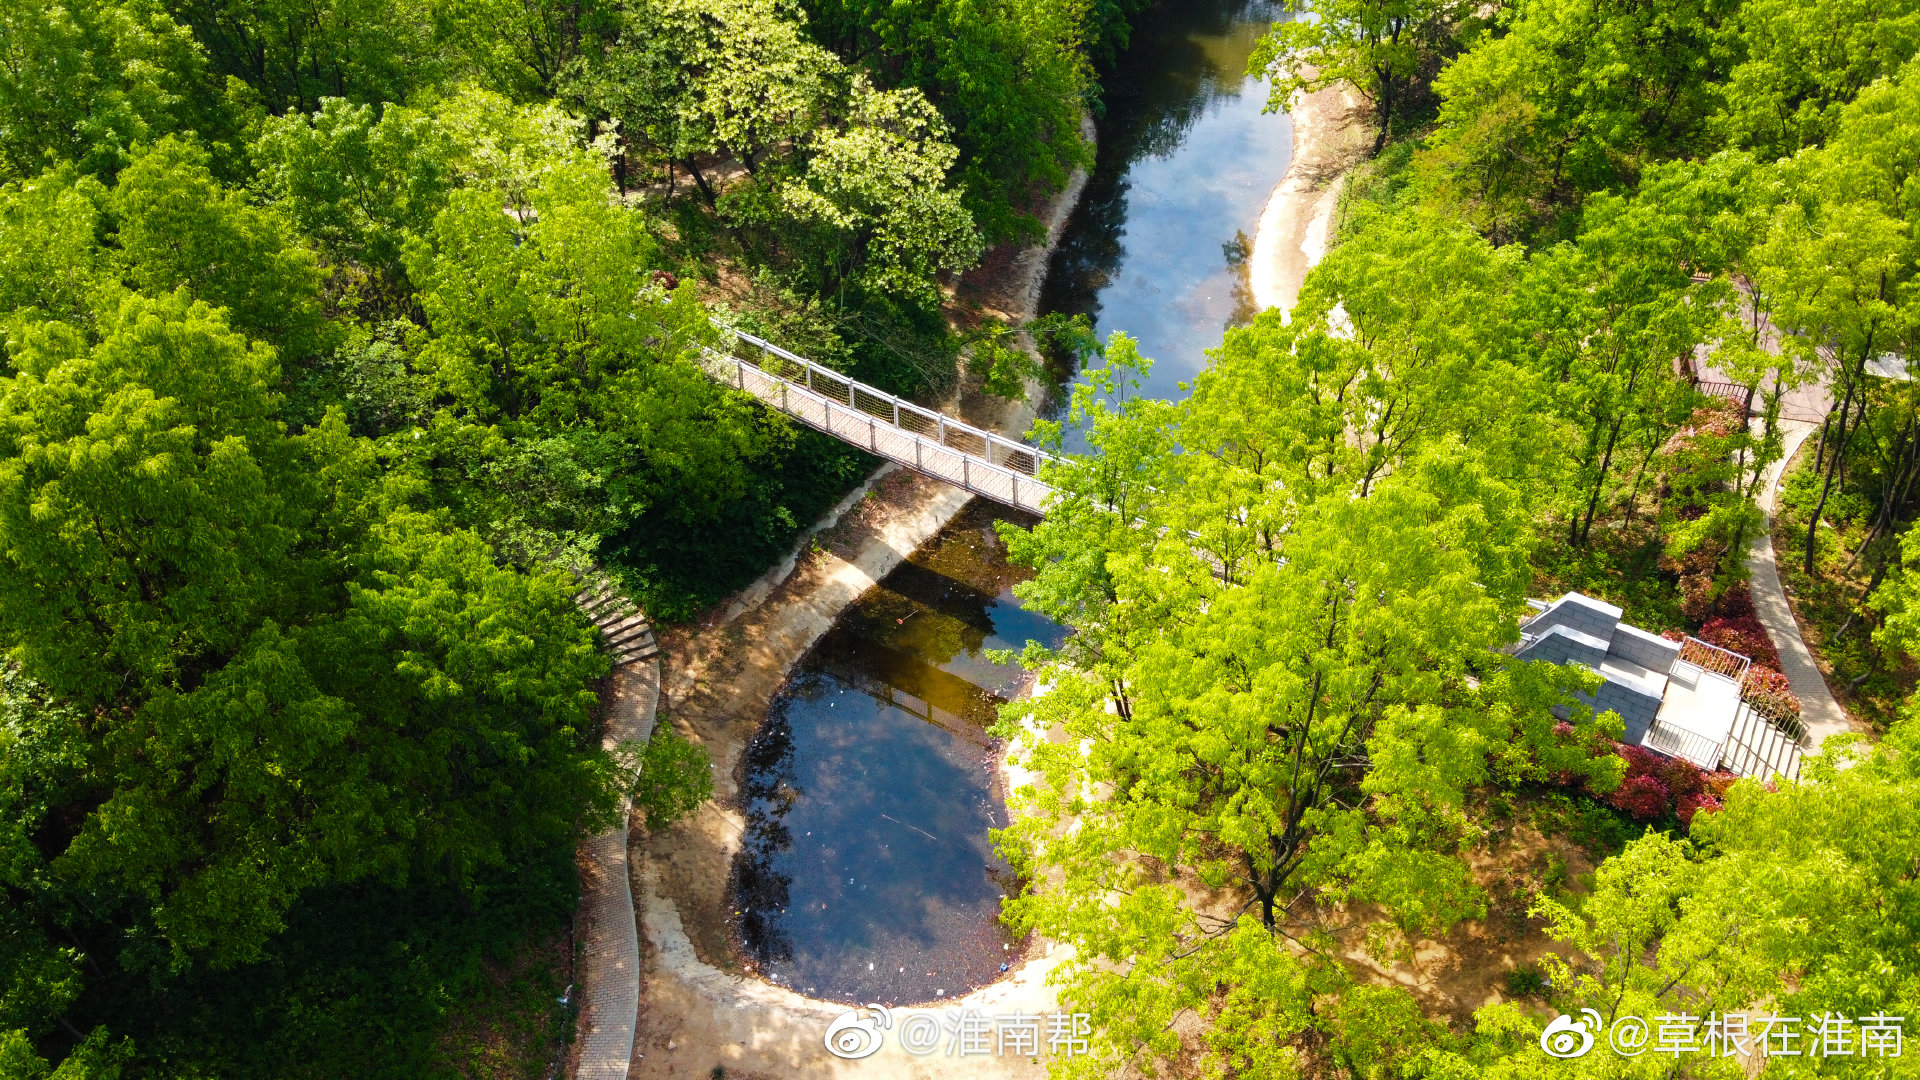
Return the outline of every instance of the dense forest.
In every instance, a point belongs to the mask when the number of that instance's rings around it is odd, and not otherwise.
[[[1060,1076],[1742,1077],[1762,1065],[1721,1041],[1711,1052],[1549,1058],[1538,1038],[1552,1013],[1659,1018],[1692,1043],[1726,1012],[1913,1016],[1920,1012],[1920,920],[1911,901],[1920,797],[1920,529],[1920,389],[1908,367],[1920,329],[1920,8],[1910,3],[1522,0],[1493,5],[1324,0],[1271,32],[1254,58],[1280,110],[1297,94],[1344,84],[1362,98],[1375,138],[1342,194],[1335,246],[1307,277],[1298,306],[1229,330],[1186,401],[1152,401],[1133,391],[1148,360],[1117,334],[1070,406],[1093,451],[1050,472],[1063,493],[1041,526],[1006,536],[1035,577],[1021,597],[1077,631],[1057,654],[1030,648],[1050,692],[1003,710],[1002,730],[1041,774],[1000,843],[1034,886],[1010,905],[1018,924],[1075,947],[1063,998],[1093,1014],[1100,1054],[1055,1067]],[[1598,676],[1508,659],[1523,599],[1575,589],[1618,602],[1637,626],[1692,634],[1778,667],[1746,579],[1761,477],[1784,454],[1785,404],[1815,390],[1832,401],[1786,478],[1774,540],[1802,618],[1866,735],[1832,735],[1795,784],[1739,781],[1620,744],[1619,717],[1549,708]],[[1443,1016],[1407,972],[1433,970],[1471,922],[1508,944],[1543,930],[1555,949],[1508,973],[1498,1002]],[[1765,1058],[1765,1075],[1909,1076],[1911,1065],[1850,1048]],[[1578,838],[1596,865],[1579,875],[1556,855],[1530,870],[1525,836]],[[1757,668],[1746,690],[1797,717],[1784,677]]]
[[[59,0],[7,3],[0,29],[0,303],[5,318],[0,447],[0,647],[7,652],[0,753],[0,1075],[13,1078],[527,1075],[545,1070],[569,1026],[565,929],[575,902],[574,840],[608,822],[626,792],[664,816],[705,780],[706,760],[665,736],[645,763],[601,751],[596,687],[608,668],[572,598],[584,567],[611,573],[657,618],[686,618],[754,577],[874,462],[716,388],[693,364],[714,310],[897,392],[938,398],[955,384],[968,343],[943,317],[943,282],[992,243],[1031,239],[1034,208],[1087,159],[1078,120],[1095,93],[1092,64],[1125,45],[1129,4],[1028,0],[877,5],[750,0],[416,4]]]
[[[606,571],[659,619],[692,619],[758,575],[876,462],[712,384],[694,363],[716,316],[900,395],[940,402],[966,379],[1014,394],[1032,367],[992,320],[954,317],[953,280],[991,248],[1039,238],[1039,211],[1092,156],[1080,132],[1146,0],[617,0],[370,4],[354,0],[0,0],[0,887],[0,1076],[7,1079],[544,1076],[570,1033],[565,929],[578,897],[573,845],[634,796],[652,822],[683,813],[709,765],[668,733],[643,757],[601,749],[598,689],[608,665],[574,599],[581,571]],[[1061,998],[1095,1018],[1094,1054],[1053,1062],[1059,1076],[1728,1076],[1738,1063],[1701,1056],[1549,1060],[1537,1042],[1547,1011],[1708,1015],[1744,1007],[1920,1017],[1920,697],[1920,383],[1906,377],[1920,318],[1920,3],[1846,0],[1314,0],[1255,54],[1274,99],[1342,83],[1361,95],[1376,138],[1342,194],[1336,241],[1293,310],[1230,329],[1185,401],[1139,396],[1144,359],[1122,334],[1095,348],[1061,327],[1090,366],[1043,442],[1077,424],[1090,448],[1044,474],[1062,493],[1041,525],[1004,534],[1034,576],[1022,601],[1076,631],[1060,651],[1028,650],[1050,692],[1006,708],[1000,729],[1039,776],[998,841],[1029,887],[1007,903],[1009,923],[1074,947]],[[1786,478],[1774,536],[1802,617],[1867,737],[1831,739],[1795,786],[1736,783],[1619,750],[1620,718],[1570,704],[1593,676],[1509,657],[1525,598],[1574,588],[1619,602],[1638,626],[1691,634],[1780,668],[1753,616],[1745,556],[1797,392],[1832,401]],[[1465,1022],[1361,972],[1502,909],[1564,945]],[[1591,844],[1596,867],[1495,891],[1475,862],[1522,819]],[[1798,1075],[1905,1075],[1905,1060],[1810,1057],[1768,1067]],[[1751,686],[1797,714],[1776,670]]]

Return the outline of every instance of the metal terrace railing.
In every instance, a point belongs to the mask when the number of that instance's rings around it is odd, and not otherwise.
[[[1035,478],[1040,462],[1052,457],[1028,445],[959,421],[862,383],[749,334],[715,324],[740,347],[731,351],[703,350],[701,365],[712,378],[755,396],[764,403],[819,430],[916,471],[1002,503],[1035,513],[1043,513],[1053,489]],[[751,360],[735,353],[750,352],[756,354]]]
[[[1656,719],[1651,725],[1642,744],[1671,756],[1686,759],[1709,771],[1717,768],[1721,761],[1724,742],[1716,742],[1707,737],[1675,727]]]
[[[1724,676],[1743,686],[1752,662],[1748,657],[1689,636],[1683,639],[1678,659],[1690,663],[1707,671]]]

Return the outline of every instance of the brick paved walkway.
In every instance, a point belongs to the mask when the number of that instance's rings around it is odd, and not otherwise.
[[[581,950],[579,1038],[582,1045],[574,1080],[625,1080],[632,1052],[639,993],[639,955],[635,911],[628,872],[626,815],[618,827],[584,842],[577,855],[581,878]],[[610,675],[606,699],[607,719],[603,745],[610,750],[625,741],[645,741],[653,734],[661,670],[657,657],[622,664]]]
[[[1751,542],[1749,554],[1750,589],[1756,613],[1780,655],[1783,671],[1801,705],[1809,752],[1817,752],[1826,736],[1851,730],[1845,713],[1831,692],[1802,637],[1781,582],[1771,539],[1772,516],[1783,469],[1817,426],[1783,421],[1786,439],[1783,459],[1771,466],[1757,501],[1767,517],[1766,524]]]

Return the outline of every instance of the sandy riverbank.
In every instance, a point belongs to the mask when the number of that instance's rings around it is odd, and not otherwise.
[[[1344,85],[1308,95],[1296,95],[1290,112],[1293,122],[1293,151],[1288,171],[1270,196],[1259,221],[1249,266],[1249,284],[1255,300],[1262,309],[1276,307],[1286,312],[1292,308],[1307,271],[1324,256],[1329,244],[1343,176],[1365,155],[1370,137],[1360,96]]]
[[[846,1062],[826,1054],[821,1041],[827,1026],[846,1006],[812,1000],[745,974],[728,938],[728,875],[745,823],[737,807],[742,754],[790,671],[847,607],[955,518],[969,500],[967,493],[900,469],[885,466],[805,536],[795,554],[721,608],[706,624],[661,632],[666,663],[662,718],[704,746],[715,763],[715,796],[686,821],[652,835],[635,828],[628,862],[642,930],[642,996],[630,1077],[708,1078],[720,1065],[733,1080],[840,1077],[856,1070],[868,1077],[1018,1077],[1044,1076],[1044,1066],[1023,1058],[994,1056],[958,1061],[911,1058],[892,1045],[873,1058]],[[1087,182],[1079,171],[1045,209],[1046,242],[1023,251],[1000,251],[959,283],[958,298],[984,313],[1017,324],[1034,317],[1050,254]],[[1041,942],[1006,979],[947,1004],[990,1012],[1047,1012],[1053,1000],[1044,980],[1061,956]],[[1012,434],[1023,433],[1034,415],[1033,405],[963,394],[957,406],[969,420]]]

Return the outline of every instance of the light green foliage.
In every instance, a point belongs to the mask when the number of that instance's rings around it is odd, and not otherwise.
[[[1327,448],[1318,432],[1365,420],[1398,398],[1413,412],[1436,401],[1448,380],[1473,380],[1421,349],[1448,350],[1424,303],[1369,309],[1367,339],[1383,343],[1366,377],[1337,375],[1348,340],[1266,316],[1235,332],[1182,406],[1140,400],[1128,392],[1138,353],[1119,336],[1071,406],[1094,451],[1048,473],[1063,495],[1032,533],[1007,532],[1012,555],[1038,572],[1021,599],[1078,631],[1060,657],[1044,656],[1046,693],[1008,708],[1001,725],[1040,780],[1016,797],[1024,814],[1000,834],[1002,846],[1035,887],[1008,906],[1015,923],[1075,946],[1064,993],[1108,1032],[1085,1076],[1124,1061],[1150,1065],[1181,1052],[1171,1022],[1190,1011],[1207,1021],[1201,1045],[1186,1045],[1207,1070],[1291,1074],[1294,1036],[1312,1023],[1312,997],[1344,985],[1336,954],[1361,944],[1384,957],[1484,910],[1458,853],[1477,835],[1462,810],[1469,788],[1572,771],[1604,787],[1618,770],[1593,754],[1611,729],[1586,718],[1563,740],[1550,708],[1588,677],[1568,668],[1504,663],[1492,650],[1514,633],[1508,616],[1527,582],[1528,506],[1439,414],[1386,441],[1383,455]],[[1373,932],[1346,936],[1322,919],[1329,901],[1378,904],[1385,918]],[[1453,398],[1475,400],[1471,385],[1456,385]],[[1364,279],[1366,258],[1346,268]]]
[[[1920,1000],[1920,958],[1914,953],[1915,915],[1907,896],[1919,800],[1914,765],[1914,720],[1900,722],[1881,747],[1861,753],[1852,767],[1835,768],[1859,752],[1837,746],[1803,773],[1802,783],[1771,792],[1748,780],[1733,788],[1724,811],[1696,817],[1689,842],[1651,833],[1599,867],[1591,894],[1574,903],[1542,899],[1535,907],[1568,951],[1547,961],[1561,1010],[1595,1009],[1608,1024],[1617,1016],[1685,1013],[1699,1018],[1728,1011],[1803,1017],[1832,1011],[1851,1018],[1877,1014],[1912,1015]],[[1622,1077],[1741,1077],[1740,1058],[1688,1055],[1676,1061],[1617,1057],[1601,1046],[1582,1059],[1549,1060],[1533,1041],[1542,1021],[1505,1005],[1480,1010],[1478,1044],[1455,1060],[1493,1078]],[[1897,1059],[1859,1056],[1856,1036],[1853,1058],[1815,1057],[1801,1025],[1800,1057],[1785,1059],[1825,1075],[1882,1076]]]
[[[661,829],[684,818],[711,797],[713,792],[712,772],[715,767],[705,749],[686,738],[665,718],[661,718],[633,767],[632,794],[634,805],[644,813],[649,828]]]
[[[549,171],[576,169],[586,163],[603,161],[601,145],[586,146],[584,122],[553,104],[522,105],[501,94],[467,84],[435,103],[430,112],[433,124],[446,132],[453,142],[449,173],[462,186],[500,188],[512,199],[524,203]]]
[[[1884,624],[1875,634],[1875,640],[1884,647],[1899,650],[1914,658],[1920,658],[1920,529],[1909,528],[1901,542],[1900,568],[1888,577],[1873,599],[1874,606],[1886,616]]]
[[[473,508],[475,517],[517,539],[578,531],[594,537],[617,529],[651,504],[697,522],[746,483],[742,463],[778,440],[745,404],[718,388],[692,364],[692,351],[710,332],[688,286],[668,295],[648,275],[654,244],[640,215],[612,202],[603,171],[587,161],[539,173],[537,186],[519,192],[483,187],[459,190],[435,221],[429,238],[412,242],[406,260],[433,334],[415,358],[450,409],[428,429],[425,448],[452,469],[445,479],[472,483],[492,471],[505,483],[484,485],[467,496],[496,500]]]
[[[1021,341],[1013,329],[991,319],[972,335],[966,348],[969,371],[979,380],[983,392],[1011,400],[1025,400],[1029,383],[1042,379],[1045,373],[1041,359],[1029,343]],[[1044,333],[1036,325],[1026,328],[1030,339]]]
[[[790,8],[774,0],[653,0],[639,8],[627,39],[634,48],[649,51],[662,45],[671,51],[666,60],[674,69],[673,134],[667,144],[676,157],[699,151],[715,151],[737,157],[750,171],[778,144],[803,138],[814,128],[835,80],[842,77],[839,65],[829,53],[806,39]]]
[[[1084,0],[813,0],[807,4],[810,32],[851,65],[862,65],[881,88],[917,87],[946,117],[961,154],[957,178],[969,211],[990,241],[1038,239],[1044,229],[1028,208],[1034,191],[1058,192],[1075,166],[1090,162],[1080,134],[1082,101],[1091,91],[1091,75],[1084,55],[1086,8]]]
[[[175,22],[160,4],[137,0],[126,3],[101,3],[82,0],[8,0],[0,9],[0,97],[0,179],[26,178],[62,161],[74,162],[83,172],[110,176],[126,163],[134,146],[172,132],[195,128],[205,140],[232,137],[202,51],[189,29]]]
[[[91,179],[74,180],[51,172],[32,180],[14,182],[0,189],[0,309],[16,324],[48,317],[75,321],[91,315],[91,293],[102,285],[107,257],[98,240],[106,222],[99,208],[106,200],[106,189]]]
[[[1396,112],[1412,90],[1416,77],[1454,25],[1469,14],[1470,6],[1457,0],[1320,0],[1311,5],[1312,17],[1278,21],[1249,58],[1249,72],[1273,80],[1266,111],[1286,111],[1293,96],[1343,84],[1355,88],[1373,107],[1378,128],[1373,150],[1377,155],[1389,138]]]
[[[123,1074],[123,1067],[132,1056],[132,1044],[125,1040],[114,1044],[106,1028],[97,1028],[55,1068],[37,1056],[23,1032],[0,1030],[0,1076],[8,1080],[118,1080]]]
[[[1689,220],[1671,204],[1650,196],[1631,201],[1598,195],[1588,207],[1580,239],[1534,255],[1514,297],[1513,312],[1516,347],[1532,354],[1530,363],[1552,389],[1554,411],[1575,429],[1563,507],[1569,544],[1586,545],[1601,510],[1634,497],[1654,454],[1687,420],[1701,399],[1673,370],[1673,358],[1689,352],[1716,328],[1727,288],[1723,282],[1693,283],[1689,271]]]
[[[1754,255],[1754,278],[1774,296],[1773,319],[1783,333],[1780,348],[1804,371],[1821,373],[1838,405],[1823,427],[1816,463],[1821,472],[1818,501],[1809,516],[1804,572],[1812,574],[1817,546],[1812,539],[1836,485],[1847,448],[1886,403],[1866,365],[1884,353],[1909,353],[1920,329],[1920,310],[1912,303],[1920,262],[1915,236],[1920,210],[1912,191],[1920,161],[1920,61],[1907,66],[1897,80],[1877,84],[1844,111],[1831,144],[1778,165],[1791,196],[1782,201]]]
[[[169,136],[137,156],[122,173],[111,195],[122,268],[134,286],[155,295],[183,287],[191,297],[225,309],[235,328],[271,343],[289,360],[307,359],[325,348],[332,333],[324,321],[320,300],[320,277],[313,254],[295,242],[279,217],[248,204],[242,195],[222,189],[208,171],[206,154],[191,143]]]
[[[302,892],[323,883],[422,873],[464,885],[477,870],[566,839],[610,802],[609,766],[582,745],[593,702],[589,681],[605,668],[562,580],[503,569],[479,539],[405,507],[405,479],[377,477],[370,446],[349,438],[336,418],[290,438],[275,418],[278,369],[271,350],[232,331],[221,314],[178,293],[156,300],[130,295],[96,316],[97,345],[60,323],[41,324],[14,356],[20,371],[0,386],[0,638],[22,669],[73,710],[50,710],[40,726],[9,725],[23,761],[61,761],[78,739],[87,776],[58,808],[75,830],[43,858],[12,846],[8,886],[38,894],[55,887],[88,889],[93,919],[114,911],[143,927],[160,950],[149,962],[233,964],[256,958]]]
[[[313,240],[336,275],[360,270],[379,276],[376,285],[389,293],[400,293],[405,287],[401,255],[406,238],[424,233],[448,198],[457,150],[452,134],[432,116],[396,105],[387,106],[376,120],[373,108],[329,97],[312,116],[295,113],[267,120],[252,149],[260,169],[257,185],[269,200],[283,209],[299,233]]]
[[[1427,1019],[1413,995],[1402,987],[1361,984],[1346,989],[1332,1005],[1329,1026],[1333,1058],[1353,1076],[1362,1080],[1389,1080],[1400,1077],[1443,1075],[1444,1049],[1455,1042],[1443,1024]]]
[[[930,303],[937,303],[939,274],[969,268],[980,254],[980,242],[959,192],[945,187],[944,179],[959,153],[944,141],[945,125],[922,96],[912,89],[881,93],[857,78],[850,95],[845,128],[823,130],[813,138],[804,172],[779,190],[784,208],[803,226],[810,227],[823,267],[823,292],[831,292],[850,280],[869,291]]]
[[[806,38],[792,8],[776,0],[648,0],[625,11],[617,39],[599,53],[569,65],[562,83],[567,93],[596,113],[609,116],[619,127],[627,149],[688,172],[710,208],[717,207],[721,193],[701,169],[701,155],[731,156],[757,178],[770,155],[778,160],[822,121],[822,110],[844,86],[847,72],[831,54]]]
[[[1261,453],[1286,455],[1302,484],[1356,485],[1362,495],[1396,462],[1448,432],[1460,434],[1497,459],[1506,473],[1528,470],[1538,450],[1519,445],[1519,432],[1500,418],[1529,411],[1539,392],[1528,372],[1501,358],[1500,317],[1521,267],[1517,248],[1493,249],[1467,227],[1423,212],[1389,218],[1363,207],[1354,239],[1336,248],[1309,278],[1288,324],[1271,312],[1259,316],[1260,334],[1229,334],[1222,348],[1223,360],[1251,347],[1260,350],[1262,371],[1287,372],[1287,382],[1258,388],[1263,403],[1256,409],[1217,406],[1200,422],[1225,426],[1219,437],[1242,439],[1233,429],[1269,408],[1293,413],[1286,420],[1256,422],[1294,444]],[[1229,364],[1216,377],[1225,384]]]
[[[1808,3],[1779,0],[1745,0],[1733,25],[1744,46],[1745,57],[1730,71],[1724,116],[1719,122],[1733,145],[1751,147],[1766,158],[1787,156],[1804,147],[1821,144],[1832,133],[1846,104],[1879,78],[1893,74],[1920,49],[1920,7],[1909,0],[1818,0]]]
[[[538,100],[551,95],[566,67],[619,32],[620,6],[591,0],[467,0],[457,5],[434,5],[430,9],[443,63],[456,57],[463,74],[474,71],[484,74],[485,84],[522,100]]]
[[[1643,4],[1595,0],[1525,0],[1501,12],[1505,33],[1486,37],[1443,70],[1433,84],[1442,101],[1438,126],[1429,140],[1424,179],[1449,206],[1471,215],[1475,224],[1497,240],[1527,237],[1591,192],[1628,186],[1648,164],[1693,155],[1707,147],[1707,123],[1720,104],[1724,58],[1716,42],[1732,5],[1728,0],[1672,0]]]

